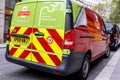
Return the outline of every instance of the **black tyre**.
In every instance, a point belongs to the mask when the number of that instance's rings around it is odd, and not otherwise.
[[[79,76],[80,80],[86,80],[87,77],[89,72],[90,66],[90,55],[87,54],[84,59],[80,70],[79,72]]]
[[[108,47],[108,49],[105,55],[106,58],[109,58],[111,53],[110,47]]]

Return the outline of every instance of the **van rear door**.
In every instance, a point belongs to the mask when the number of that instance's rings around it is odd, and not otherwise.
[[[44,1],[38,0],[36,11],[35,17],[35,21],[33,31],[33,35],[32,44],[33,42],[32,50],[33,48],[32,55],[32,61],[36,63],[41,63],[46,65],[53,66],[57,67],[61,65],[62,61],[63,51],[64,41],[65,25],[65,15],[66,7],[66,3],[65,1],[67,0],[63,0],[49,1],[50,0]]]
[[[31,2],[27,2],[27,1],[23,3],[23,2],[17,4],[14,10],[11,23],[10,30],[10,37],[11,39],[9,47],[9,51],[10,55],[14,57],[15,58],[24,59],[22,60],[27,60],[31,61],[31,54],[32,56],[31,50],[32,34],[33,29],[34,17],[36,7],[37,1]]]

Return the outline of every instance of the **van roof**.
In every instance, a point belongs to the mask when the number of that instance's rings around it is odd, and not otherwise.
[[[66,1],[64,0],[23,0],[22,2],[18,2],[17,5],[25,3],[31,2],[44,1]]]
[[[28,2],[32,2],[43,1],[66,1],[64,0],[23,0],[23,1],[16,4],[19,4]]]
[[[17,3],[17,5],[24,3],[32,2],[43,1],[66,1],[64,0],[24,0],[21,2]],[[81,6],[85,6],[80,2],[75,0],[69,0],[72,1]]]
[[[81,6],[84,6],[81,2],[74,0],[70,0]]]

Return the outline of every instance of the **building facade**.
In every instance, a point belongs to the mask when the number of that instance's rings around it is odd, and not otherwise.
[[[94,6],[100,3],[101,4],[106,5],[106,7],[104,7],[104,12],[103,12],[100,14],[99,11],[96,10],[97,13],[99,13],[105,21],[109,20],[109,16],[112,10],[111,5],[110,7],[112,0],[76,0],[82,2],[84,5],[92,9],[94,8]]]
[[[96,4],[101,3],[106,4],[107,3],[111,3],[112,0],[84,0],[84,1],[92,3],[96,5]]]
[[[20,1],[22,0],[0,0],[0,43],[4,43],[6,39],[6,36],[7,34],[10,21],[10,15],[11,17],[10,13],[14,8],[15,4]]]
[[[105,3],[110,4],[112,0],[76,0],[82,2],[84,5],[90,8],[91,8],[98,4],[98,3],[107,4]]]
[[[20,0],[2,0],[5,1],[5,16],[4,20],[5,18],[4,25],[4,42],[6,40],[6,36],[8,31],[8,29],[10,22],[11,18],[10,20],[11,12],[13,10],[16,3],[22,1]]]
[[[3,37],[4,33],[4,19],[5,7],[4,8],[5,4],[5,0],[0,0],[0,43],[3,43],[4,39],[4,35]]]

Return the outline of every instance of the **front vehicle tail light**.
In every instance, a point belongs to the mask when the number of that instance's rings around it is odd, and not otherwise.
[[[73,37],[74,33],[73,30],[68,30],[70,31],[65,32],[65,38],[64,45],[64,49],[73,49],[74,47],[74,35]]]
[[[114,39],[117,39],[117,34],[115,32],[114,37]]]
[[[7,41],[10,41],[10,28],[8,28],[7,39]]]

